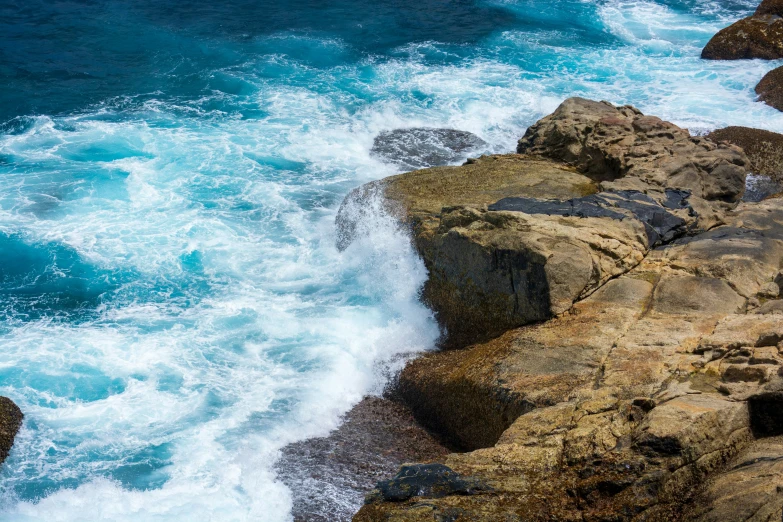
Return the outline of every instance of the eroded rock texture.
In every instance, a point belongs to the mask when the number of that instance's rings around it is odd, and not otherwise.
[[[446,330],[445,346],[459,349],[429,353],[409,363],[400,376],[398,391],[422,422],[438,430],[465,452],[449,454],[433,472],[438,491],[411,485],[400,496],[383,492],[395,480],[407,480],[410,470],[378,486],[354,521],[471,521],[778,520],[781,515],[780,493],[765,478],[776,482],[783,453],[778,437],[783,436],[783,299],[783,200],[773,197],[757,203],[741,202],[748,160],[739,148],[689,136],[688,132],[631,108],[573,99],[534,126],[519,143],[522,154],[481,158],[461,167],[425,170],[391,178],[353,192],[340,214],[347,245],[360,228],[350,207],[381,193],[383,206],[408,226],[431,275],[424,294]],[[740,481],[748,488],[731,488]]]
[[[15,437],[22,425],[23,415],[18,406],[8,398],[0,396],[0,465],[4,462],[8,455],[13,445]]]
[[[702,58],[727,60],[760,58],[761,59],[777,59],[783,57],[783,11],[780,0],[763,0],[752,16],[740,20],[718,32],[708,43],[702,51]]]
[[[759,98],[758,99],[779,110],[783,110],[783,67],[779,67],[767,73],[755,87],[755,91]]]

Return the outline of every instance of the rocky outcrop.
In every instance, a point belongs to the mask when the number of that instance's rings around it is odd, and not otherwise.
[[[729,484],[746,472],[762,506],[753,512],[778,514],[774,492],[760,478],[781,455],[776,445],[762,443],[783,434],[783,299],[783,198],[740,203],[748,161],[740,149],[723,142],[691,137],[683,130],[629,107],[569,99],[553,114],[534,125],[520,142],[519,154],[481,158],[461,167],[430,169],[394,177],[353,192],[340,212],[345,239],[361,231],[351,207],[380,194],[382,205],[408,227],[431,275],[424,294],[448,332],[446,346],[463,348],[429,353],[409,363],[400,375],[398,391],[420,421],[439,431],[464,452],[449,454],[433,472],[438,491],[419,487],[410,470],[378,486],[354,521],[661,520],[754,520],[733,509]],[[408,485],[400,495],[384,493],[396,480]],[[742,464],[751,451],[758,468]]]
[[[743,193],[747,160],[740,151],[725,145],[716,145],[703,138],[690,136],[687,130],[653,116],[646,116],[632,106],[616,107],[606,102],[598,102],[577,98],[571,98],[562,103],[555,112],[530,127],[518,145],[517,152],[545,156],[574,166],[586,175],[601,183],[602,190],[635,190],[653,194],[666,189],[688,189],[693,197],[713,202],[722,201],[732,203],[740,200]]]
[[[492,338],[508,329],[557,316],[610,280],[630,270],[640,262],[651,248],[681,235],[706,230],[722,222],[722,214],[743,196],[747,158],[738,147],[690,136],[688,132],[658,118],[644,116],[635,109],[575,98],[566,100],[555,113],[532,126],[518,147],[524,154],[482,157],[461,167],[438,167],[396,176],[358,188],[348,196],[338,214],[339,246],[344,249],[369,219],[367,213],[379,205],[412,228],[414,241],[430,273],[423,295],[445,329],[444,346],[453,348]]]
[[[450,164],[460,160],[471,154],[487,151],[489,145],[483,140],[470,132],[451,129],[431,128],[408,128],[381,132],[374,140],[371,153],[387,162],[395,164],[402,168],[410,170]]]
[[[767,73],[755,87],[755,91],[759,98],[758,99],[775,108],[779,110],[783,110],[783,67],[779,67]]]
[[[738,21],[718,32],[708,43],[703,50],[701,57],[705,59],[716,59],[725,60],[758,58],[763,59],[777,59],[783,57],[783,14],[779,0],[765,0],[759,6],[753,15]]]
[[[2,464],[7,457],[13,445],[15,437],[21,426],[23,418],[23,414],[16,404],[6,397],[0,397],[0,464]]]
[[[453,495],[435,499],[422,496],[395,503],[370,500],[354,520],[430,520],[460,512],[461,520],[690,520],[684,513],[695,490],[750,445],[755,438],[777,433],[783,414],[777,395],[768,395],[761,387],[777,380],[783,358],[774,344],[783,338],[783,315],[765,313],[760,303],[780,292],[773,282],[783,258],[783,202],[775,199],[756,204],[743,204],[726,218],[730,222],[703,235],[682,239],[651,251],[640,264],[574,305],[570,313],[542,324],[509,331],[499,338],[461,350],[431,353],[409,364],[401,376],[401,390],[422,419],[451,434],[469,452],[449,455],[443,463],[456,472],[482,482],[490,489],[469,496]],[[731,506],[717,485],[714,493],[704,492]],[[764,458],[775,459],[781,454],[771,453]],[[744,518],[707,518],[730,521]]]

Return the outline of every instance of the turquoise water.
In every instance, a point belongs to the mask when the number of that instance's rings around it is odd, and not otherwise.
[[[426,272],[403,234],[382,214],[367,223],[369,235],[340,254],[335,247],[334,219],[339,202],[353,186],[397,172],[369,154],[373,138],[381,131],[410,126],[452,127],[476,133],[497,152],[512,150],[527,126],[572,94],[630,104],[700,132],[733,123],[783,131],[783,114],[754,101],[752,88],[776,62],[703,62],[697,56],[713,32],[756,7],[745,1],[499,0],[495,1],[395,0],[175,2],[171,1],[0,1],[0,269],[0,392],[20,404],[26,422],[0,475],[0,521],[290,520],[291,495],[274,474],[277,451],[289,442],[327,433],[363,394],[377,392],[406,355],[432,348],[439,333],[430,314],[417,300]]]

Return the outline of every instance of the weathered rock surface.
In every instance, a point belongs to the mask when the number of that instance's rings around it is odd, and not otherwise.
[[[408,128],[382,132],[375,138],[371,152],[385,161],[392,163],[406,169],[418,169],[436,166],[447,165],[463,159],[468,155],[486,151],[489,145],[477,136],[469,132],[451,129],[431,128]]]
[[[6,459],[13,445],[15,437],[22,425],[23,415],[21,411],[15,403],[6,397],[0,397],[0,465]]]
[[[777,522],[783,518],[783,436],[757,440],[733,460],[727,470],[710,483],[704,492],[697,497],[685,519],[701,522]]]
[[[754,15],[740,20],[718,32],[708,43],[702,51],[701,57],[705,59],[729,60],[744,59],[764,59],[773,60],[783,57],[783,18],[777,14],[761,14],[757,11]]]
[[[783,425],[783,409],[777,391],[764,391],[777,380],[783,358],[774,344],[783,340],[783,315],[758,312],[759,297],[777,275],[783,254],[783,202],[775,199],[756,204],[743,204],[727,217],[729,223],[704,235],[678,240],[652,251],[638,266],[576,303],[570,313],[544,323],[509,331],[497,339],[465,349],[428,354],[408,365],[401,377],[401,390],[421,419],[445,431],[470,452],[449,455],[443,463],[459,474],[473,477],[492,489],[469,496],[452,495],[436,499],[422,496],[395,503],[371,501],[354,520],[433,520],[458,512],[462,520],[691,520],[684,513],[693,494],[707,477],[716,475],[757,437],[776,433]],[[746,520],[746,518],[705,518],[705,520]]]
[[[351,207],[376,194],[383,194],[382,205],[408,226],[431,275],[424,295],[448,331],[447,346],[464,348],[429,353],[409,363],[399,377],[399,392],[420,421],[436,429],[465,452],[447,455],[435,472],[440,490],[410,486],[400,495],[384,493],[395,481],[407,481],[408,471],[378,486],[354,521],[572,521],[768,520],[761,515],[780,516],[776,489],[764,483],[763,476],[776,477],[783,448],[768,437],[783,436],[783,271],[783,198],[741,203],[748,159],[737,147],[687,135],[686,131],[628,108],[578,100],[568,100],[553,114],[533,126],[519,144],[523,154],[482,158],[462,167],[430,169],[394,177],[353,192],[341,212],[346,239],[360,230]],[[745,479],[754,499],[729,486]],[[482,487],[461,486],[461,479]]]
[[[779,110],[783,110],[783,67],[779,67],[767,73],[755,87],[755,91],[759,98],[758,99]]]
[[[517,152],[541,155],[571,164],[588,176],[600,182],[602,190],[637,190],[649,193],[666,189],[689,189],[693,197],[713,201],[738,202],[743,194],[747,159],[740,151],[726,144],[716,144],[703,138],[690,136],[687,130],[653,116],[646,116],[632,106],[616,107],[606,102],[598,102],[577,98],[571,98],[562,103],[555,112],[530,127],[518,145]]]
[[[344,249],[369,219],[369,211],[381,206],[412,228],[414,241],[430,273],[423,297],[434,309],[447,334],[443,346],[458,347],[497,336],[508,329],[560,315],[608,281],[634,268],[653,246],[721,224],[723,213],[743,197],[747,158],[737,147],[690,136],[687,131],[632,109],[572,97],[530,129],[518,148],[536,155],[525,154],[483,157],[460,167],[438,167],[392,177],[355,189],[347,198],[338,214],[339,246]]]
[[[778,133],[746,127],[732,126],[714,131],[705,137],[717,143],[724,142],[740,147],[748,157],[748,170],[755,174],[769,177],[776,181],[783,181],[783,135]]]

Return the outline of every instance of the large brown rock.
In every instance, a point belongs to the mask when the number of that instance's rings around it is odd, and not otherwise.
[[[724,60],[747,59],[764,59],[773,60],[783,57],[783,18],[775,14],[758,14],[740,20],[718,32],[708,43],[702,51],[701,57],[705,59]]]
[[[492,341],[461,350],[433,353],[410,364],[401,375],[402,391],[419,416],[449,434],[471,452],[449,455],[443,462],[455,472],[486,484],[488,489],[469,496],[453,495],[441,498],[415,497],[399,503],[373,501],[364,507],[354,520],[433,520],[459,512],[461,520],[693,520],[697,515],[705,520],[747,520],[730,515],[737,496],[727,480],[701,494],[710,501],[689,502],[708,477],[715,476],[757,437],[783,429],[783,393],[765,391],[764,384],[775,380],[783,359],[775,344],[783,340],[783,316],[760,313],[758,294],[777,274],[783,255],[783,201],[775,199],[756,204],[744,204],[727,216],[729,224],[711,231],[707,237],[687,238],[653,250],[636,268],[610,281],[588,297],[577,302],[570,313],[541,324],[512,330]],[[759,472],[751,489],[762,496],[748,503],[759,506],[772,498],[771,512],[777,514],[773,488],[763,484]],[[705,508],[693,515],[687,505]]]
[[[517,147],[518,153],[536,154],[559,160],[576,167],[587,176],[601,182],[602,190],[620,190],[661,191],[665,189],[689,189],[694,197],[712,201],[738,202],[743,195],[747,158],[738,150],[726,144],[716,144],[703,138],[690,136],[687,130],[653,116],[646,116],[632,106],[616,107],[606,102],[597,102],[580,98],[570,98],[562,103],[553,114],[547,116],[529,128]]]
[[[445,470],[482,487],[430,494],[425,489],[392,502],[382,492],[370,495],[354,521],[510,520],[651,521],[694,520],[757,520],[730,511],[737,492],[729,489],[730,473],[745,473],[733,460],[760,438],[783,434],[783,304],[779,299],[783,274],[783,198],[736,205],[742,190],[729,188],[744,178],[745,155],[732,146],[686,136],[687,132],[648,119],[632,109],[575,100],[535,125],[520,144],[529,155],[488,158],[447,172],[452,179],[475,178],[475,191],[467,180],[456,183],[455,199],[433,170],[404,175],[375,186],[386,188],[384,205],[409,224],[431,276],[426,295],[448,328],[456,328],[461,343],[480,340],[466,348],[430,353],[408,364],[400,376],[399,391],[417,417],[466,451],[444,457]],[[524,183],[524,192],[513,194],[512,176],[499,176],[503,197],[491,202],[492,164],[514,162],[526,165],[523,178],[534,181],[540,169],[562,169],[572,181],[566,201],[535,190],[538,181]],[[761,473],[778,471],[761,466],[750,487],[759,494],[757,513],[779,514],[773,489],[762,484]],[[598,184],[598,194],[574,194],[586,179]],[[685,171],[670,167],[680,154],[694,165]],[[540,154],[570,164],[575,170],[540,159]],[[772,460],[776,450],[765,450]]]
[[[754,92],[759,96],[759,100],[779,110],[783,110],[783,67],[779,67],[767,73],[757,85]]]
[[[776,180],[783,180],[783,135],[781,134],[764,130],[737,126],[731,126],[716,130],[705,136],[716,143],[725,142],[741,147],[749,159],[749,170],[753,173],[771,177]]]
[[[8,398],[0,396],[0,465],[6,459],[13,445],[15,437],[21,426],[23,418],[23,414],[16,404]]]

